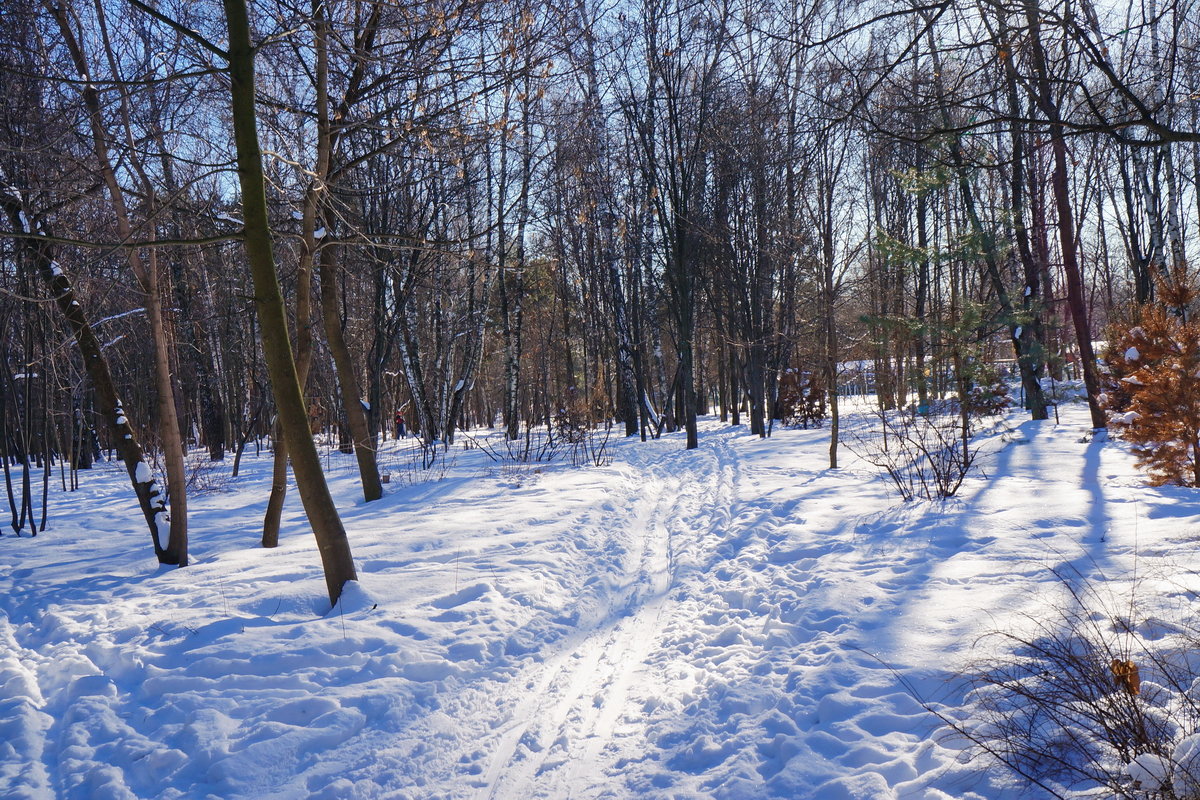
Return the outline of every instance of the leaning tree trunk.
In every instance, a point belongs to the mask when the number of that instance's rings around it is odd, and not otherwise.
[[[314,5],[313,22],[318,123],[317,162],[313,177],[304,197],[302,215],[302,242],[296,281],[296,366],[299,386],[303,397],[312,358],[312,268],[316,247],[315,228],[320,186],[324,183],[330,168],[332,153],[328,124],[328,67],[327,22],[321,5]],[[261,545],[268,548],[278,546],[282,510],[287,495],[289,455],[288,448],[277,416],[273,429],[274,446],[271,489],[264,518]]]
[[[164,321],[156,254],[152,249],[149,258],[144,258],[136,248],[126,248],[127,260],[145,297],[144,306],[151,329],[152,359],[157,400],[159,436],[166,468],[170,515],[168,544],[162,557],[166,563],[184,566],[188,564],[186,473],[183,442],[175,401],[174,381],[170,369],[170,342]],[[86,78],[90,71],[83,48],[72,27],[63,6],[56,5],[48,7],[56,21],[76,70],[85,81],[81,96],[88,113],[93,152],[102,181],[108,193],[121,241],[128,241],[132,234],[132,224],[124,193],[118,181],[108,146],[98,91]],[[137,156],[131,156],[130,161],[135,171],[142,175],[147,195],[152,192]],[[126,115],[127,134],[132,125]],[[122,106],[123,114],[128,114],[128,107]],[[150,226],[150,239],[154,235]]]
[[[254,60],[246,0],[223,0],[229,35],[229,61],[232,118],[245,228],[244,247],[253,283],[264,356],[277,406],[279,424],[291,456],[298,489],[320,552],[330,601],[336,603],[346,582],[357,578],[347,536],[329,491],[311,433],[289,337],[285,305],[277,275],[268,220],[266,194],[256,120]]]
[[[74,334],[86,371],[95,391],[95,404],[108,424],[117,453],[125,466],[150,533],[154,552],[160,563],[174,563],[162,544],[158,516],[167,512],[166,505],[117,393],[108,362],[68,278],[54,259],[49,240],[40,237],[22,239],[22,245],[31,268],[39,275]],[[20,199],[11,189],[0,193],[0,205],[5,208],[15,229],[30,235],[36,231],[26,228],[27,215],[21,205]],[[38,229],[37,233],[46,234],[46,230]]]
[[[312,360],[313,347],[312,332],[312,271],[315,222],[315,192],[310,190],[306,195],[302,220],[303,239],[296,279],[296,365],[298,382],[303,394]],[[282,511],[287,492],[289,455],[277,418],[273,429],[274,447],[271,489],[264,518],[261,546],[270,548],[278,545]]]
[[[335,250],[331,244],[321,248],[317,256],[318,271],[321,284],[321,318],[341,391],[343,407],[357,460],[365,500],[372,501],[382,497],[382,488],[375,453],[375,441],[360,401],[360,386],[338,310],[339,304]],[[324,3],[313,2],[314,30],[317,48],[317,107],[318,167],[323,185],[321,194],[326,203],[333,179],[331,175],[335,142],[335,135],[330,118],[330,98],[328,82],[328,56],[329,24]],[[361,80],[361,65],[356,65],[349,91],[354,93]],[[344,119],[349,109],[350,99],[346,94],[338,110],[338,117]],[[356,38],[355,45],[361,44],[368,53],[371,44]]]

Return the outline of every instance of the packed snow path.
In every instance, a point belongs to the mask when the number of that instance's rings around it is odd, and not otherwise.
[[[500,744],[490,756],[492,762],[481,794],[488,798],[567,794],[575,775],[594,775],[598,745],[611,737],[616,716],[621,713],[635,669],[641,668],[651,643],[657,638],[663,606],[674,577],[670,532],[660,520],[669,519],[667,494],[679,496],[682,482],[678,477],[672,480],[657,469],[645,483],[641,509],[625,510],[625,526],[637,551],[637,567],[626,586],[611,594],[595,622],[589,622],[556,656],[530,669],[531,675],[518,678],[515,689],[525,696],[514,703]],[[618,520],[608,518],[600,524],[611,525]],[[519,691],[532,685],[532,692]]]
[[[1066,408],[1063,424],[1011,421],[1012,430],[988,440],[978,476],[947,504],[899,503],[875,472],[846,453],[843,470],[824,470],[826,431],[780,431],[767,441],[709,422],[697,451],[685,452],[680,439],[613,442],[613,465],[587,469],[493,464],[477,449],[452,451],[453,463],[428,475],[407,468],[412,455],[391,445],[383,455],[394,481],[382,502],[358,503],[352,458],[327,457],[363,581],[328,613],[315,551],[294,492],[287,507],[282,547],[270,552],[255,547],[270,468],[269,455],[251,461],[243,476],[193,499],[194,566],[181,571],[155,566],[119,469],[95,471],[77,495],[56,495],[52,529],[36,539],[0,538],[0,798],[448,798],[472,800],[671,798],[896,798],[932,800],[1037,796],[998,773],[980,774],[915,696],[955,715],[966,691],[960,676],[978,637],[1057,597],[1054,569],[1113,578],[1132,572],[1176,577],[1191,558],[1200,506],[1187,491],[1146,488],[1121,444],[1082,441],[1086,412]],[[1183,588],[1155,593],[1163,605],[1186,613]]]

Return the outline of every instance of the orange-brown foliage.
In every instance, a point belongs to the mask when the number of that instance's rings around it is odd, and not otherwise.
[[[1125,332],[1110,348],[1108,359],[1111,374],[1108,408],[1124,412],[1113,417],[1114,427],[1133,443],[1139,466],[1149,471],[1153,485],[1200,486],[1200,324],[1190,316],[1190,308],[1196,297],[1196,291],[1182,280],[1160,285],[1160,303],[1142,310],[1139,324]]]

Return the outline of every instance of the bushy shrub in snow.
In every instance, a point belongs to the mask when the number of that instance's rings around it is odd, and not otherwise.
[[[776,402],[776,416],[785,425],[802,427],[806,429],[810,427],[819,427],[827,415],[826,391],[822,380],[813,371],[793,368],[789,368],[780,373],[778,385],[778,398]]]
[[[1175,484],[1185,486],[1200,486],[1200,324],[1189,314],[1196,297],[1195,289],[1183,281],[1159,284],[1159,303],[1139,310],[1135,324],[1114,337],[1104,357],[1108,375],[1105,399],[1114,430],[1132,443],[1139,465],[1149,472],[1152,485]]]
[[[1015,404],[1008,385],[998,378],[984,384],[978,384],[971,388],[968,395],[968,402],[970,413],[977,415],[995,415],[1002,414]]]
[[[891,481],[906,502],[918,497],[931,500],[953,497],[970,470],[975,457],[975,450],[971,445],[970,416],[964,414],[956,402],[952,408],[934,408],[929,413],[877,411],[878,425],[850,432],[846,438],[848,448],[865,461],[880,469]]]

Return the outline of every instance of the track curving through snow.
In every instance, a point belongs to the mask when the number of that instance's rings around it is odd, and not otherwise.
[[[599,522],[607,528],[626,526],[629,540],[637,544],[636,566],[625,589],[611,596],[601,622],[581,639],[572,642],[512,683],[529,687],[528,693],[512,710],[477,797],[481,800],[575,797],[596,788],[597,779],[615,772],[614,762],[622,749],[616,741],[645,738],[637,723],[644,718],[643,709],[630,698],[631,689],[643,683],[650,655],[661,639],[663,619],[681,572],[693,568],[728,519],[735,483],[728,445],[721,437],[711,437],[699,451],[649,455],[633,454],[625,484],[627,514]]]
[[[685,451],[677,435],[651,442],[613,441],[611,467],[495,463],[465,446],[440,480],[400,471],[407,454],[393,446],[394,486],[380,502],[361,504],[353,458],[330,454],[332,486],[347,519],[362,582],[330,613],[313,544],[295,497],[285,512],[287,537],[271,552],[255,546],[272,461],[251,458],[243,478],[194,501],[195,563],[184,571],[158,567],[129,508],[123,471],[97,468],[79,494],[56,496],[55,526],[44,536],[0,541],[0,796],[38,800],[191,800],[719,800],[998,800],[1032,795],[968,764],[913,693],[953,714],[966,713],[960,677],[979,636],[1061,591],[1047,576],[1059,563],[1111,574],[1171,572],[1171,554],[1194,552],[1200,504],[1191,494],[1144,486],[1123,446],[1079,441],[1087,415],[1064,406],[1062,426],[1023,422],[991,443],[958,500],[900,504],[872,471],[849,456],[840,470],[825,469],[826,431],[782,430],[766,441],[706,419],[698,450]]]

